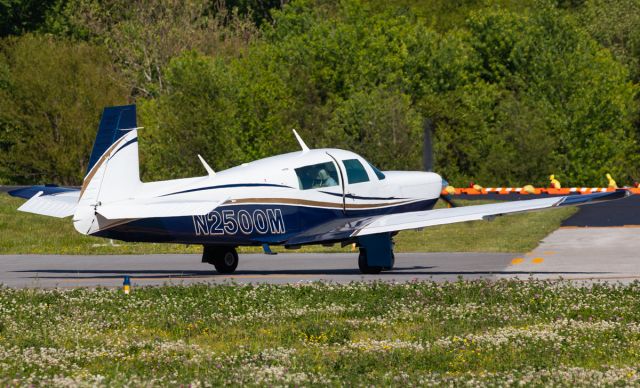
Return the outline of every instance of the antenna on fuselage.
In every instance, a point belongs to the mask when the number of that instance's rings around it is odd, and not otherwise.
[[[197,155],[200,161],[203,165],[207,172],[209,176],[215,176],[216,173],[215,172],[201,156],[199,153],[198,155]]]
[[[309,148],[304,142],[295,129],[293,129],[293,132],[302,149],[303,152],[305,152],[309,151]]]

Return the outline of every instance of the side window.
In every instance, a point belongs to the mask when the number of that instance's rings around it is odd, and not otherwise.
[[[358,159],[350,159],[348,160],[342,160],[345,167],[347,176],[348,178],[348,182],[351,184],[369,181],[369,178],[363,166]]]
[[[380,170],[370,163],[369,164],[370,166],[379,180],[382,180],[386,178],[386,176]]]
[[[327,162],[318,164],[296,168],[295,171],[297,175],[300,189],[305,190],[325,187],[338,186],[338,174],[335,166],[333,162]]]

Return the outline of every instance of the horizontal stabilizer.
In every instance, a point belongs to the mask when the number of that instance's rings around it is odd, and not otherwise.
[[[107,219],[139,219],[144,218],[175,217],[201,215],[205,215],[209,213],[225,201],[183,201],[131,200],[102,205],[97,207],[96,212]]]
[[[37,193],[21,206],[17,209],[20,211],[43,215],[61,218],[67,217],[73,215],[77,206],[79,195],[79,191],[75,190],[52,195],[43,195],[43,190]]]
[[[42,192],[42,195],[46,196],[51,195],[64,193],[71,192],[79,193],[79,188],[67,187],[61,187],[61,186],[46,184],[48,185],[39,185],[19,188],[9,191],[8,190],[8,194],[14,197],[29,199],[36,195],[38,192]],[[76,198],[78,197],[76,194]]]

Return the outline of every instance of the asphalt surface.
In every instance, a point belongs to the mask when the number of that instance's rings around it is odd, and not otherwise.
[[[640,280],[640,227],[631,227],[581,228],[564,227],[557,230],[545,238],[539,246],[533,251],[514,259],[509,269],[517,273],[513,275],[506,273],[498,274],[498,278],[510,277],[527,278],[521,273],[531,273],[532,277],[539,279],[556,279],[560,278],[576,280],[598,280],[620,282],[625,283]]]
[[[587,226],[594,227],[631,226],[640,225],[640,195],[633,195],[623,199],[593,204],[579,207],[579,211],[574,215],[563,221],[562,226],[570,226],[583,227]]]
[[[454,281],[458,279],[496,279],[507,278],[530,279],[561,279],[629,282],[640,279],[640,228],[562,228],[548,236],[535,251],[524,253],[401,253],[396,255],[396,269],[376,275],[361,275],[357,269],[356,254],[280,254],[273,256],[254,254],[241,255],[238,270],[232,275],[218,275],[211,265],[201,263],[199,255],[136,255],[84,256],[44,255],[0,255],[0,283],[10,287],[66,288],[70,287],[121,286],[125,274],[132,277],[133,286],[150,285],[203,283],[300,283],[320,280],[341,283],[366,280],[407,281],[419,280]]]
[[[396,255],[396,268],[390,272],[384,272],[378,275],[361,275],[357,267],[357,254],[304,254],[289,253],[275,255],[253,254],[240,255],[240,264],[233,275],[219,275],[211,264],[200,263],[200,255],[119,255],[97,256],[45,255],[0,255],[0,283],[12,287],[73,287],[120,286],[124,275],[130,275],[134,285],[186,284],[206,282],[213,283],[293,283],[323,280],[342,283],[354,281],[369,280],[409,281],[416,279],[455,280],[460,276],[471,279],[492,277],[510,264],[513,254],[453,253],[413,253]]]

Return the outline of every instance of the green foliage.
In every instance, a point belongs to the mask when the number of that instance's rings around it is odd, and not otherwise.
[[[238,14],[245,16],[250,16],[254,23],[259,26],[272,21],[271,16],[271,11],[274,9],[280,9],[287,0],[224,0],[227,9],[237,9]]]
[[[134,96],[154,97],[164,90],[167,82],[164,72],[171,59],[188,50],[196,50],[214,56],[233,56],[244,50],[245,45],[257,37],[257,29],[247,16],[228,11],[223,2],[204,0],[183,1],[171,0],[130,1],[126,0],[70,0],[59,7],[59,14],[50,16],[47,21],[47,28],[55,33],[82,39],[88,39],[105,46],[127,82]]]
[[[540,4],[541,0],[426,0],[396,0],[383,2],[372,0],[364,0],[365,3],[370,4],[375,10],[397,10],[398,8],[408,10],[417,15],[429,25],[439,31],[445,32],[450,30],[459,28],[464,25],[470,13],[480,10],[484,10],[492,8],[500,8],[516,12],[523,12],[536,7]],[[573,0],[558,0],[558,6],[575,1]]]
[[[2,40],[0,63],[0,130],[0,175],[12,183],[41,183],[80,184],[85,173],[99,118],[103,107],[126,100],[126,91],[118,85],[116,73],[112,70],[109,58],[104,49],[86,44],[76,44],[49,37],[32,35]]]
[[[553,173],[560,175],[566,184],[578,185],[601,181],[607,172],[624,177],[637,173],[637,142],[631,122],[638,109],[634,102],[638,89],[628,81],[628,72],[570,19],[551,8],[543,8],[535,13],[522,15],[502,10],[494,10],[475,13],[468,19],[466,41],[474,49],[470,61],[478,61],[469,67],[477,70],[465,86],[444,94],[444,100],[432,95],[425,104],[425,115],[435,116],[438,142],[437,165],[453,181],[475,180],[502,184],[543,183],[544,176]]]
[[[327,145],[338,144],[359,154],[366,155],[377,164],[387,167],[404,170],[421,170],[420,160],[415,158],[406,158],[398,154],[399,149],[406,155],[417,155],[421,153],[422,125],[422,120],[420,116],[410,104],[410,96],[379,89],[367,92],[357,92],[353,94],[346,100],[338,101],[332,118],[325,134]]]
[[[585,30],[602,45],[610,50],[629,70],[632,78],[636,83],[640,81],[640,0],[619,0],[615,1],[595,0],[586,0],[577,13],[577,18]]]
[[[211,162],[211,166],[218,170],[237,163],[242,158],[236,142],[238,125],[235,116],[237,107],[233,102],[233,93],[229,76],[222,62],[191,52],[172,60],[166,71],[167,93],[156,99],[147,101],[141,105],[140,116],[146,129],[142,136],[145,142],[143,154],[145,171],[144,176],[148,179],[156,179],[169,176],[178,177],[183,174],[196,175],[204,172],[195,154],[200,154]]]
[[[283,75],[294,96],[298,99],[293,116],[302,127],[302,134],[312,145],[349,148],[361,153],[373,162],[387,169],[420,168],[420,152],[422,119],[413,106],[415,99],[423,93],[424,62],[429,56],[436,38],[434,33],[407,15],[395,15],[390,12],[377,14],[355,2],[342,2],[337,11],[323,5],[314,8],[303,2],[294,2],[279,12],[274,12],[274,27],[265,34],[271,48],[272,68],[286,69]]]
[[[0,37],[4,37],[10,35],[18,35],[23,33],[37,30],[41,28],[45,20],[48,10],[53,7],[57,0],[0,0]]]
[[[200,152],[216,169],[298,148],[290,131],[295,127],[311,146],[353,149],[384,169],[418,169],[421,165],[422,132],[425,121],[433,122],[436,169],[455,185],[465,185],[472,180],[485,185],[546,184],[546,176],[554,172],[565,185],[602,185],[605,173],[612,173],[622,185],[638,175],[640,40],[640,2],[625,0],[613,3],[597,0],[492,0],[430,1],[396,0],[386,3],[361,0],[299,0],[288,2],[266,0],[190,1],[58,0],[47,7],[45,21],[32,28],[72,39],[30,37],[25,40],[39,40],[48,58],[56,57],[58,44],[77,51],[89,47],[101,54],[78,59],[77,66],[102,68],[102,88],[119,89],[121,83],[139,104],[141,119],[147,129],[141,135],[144,178],[156,179],[190,175],[202,170],[194,155]],[[0,62],[0,85],[6,107],[0,114],[0,161],[0,182],[26,182],[62,169],[65,182],[75,181],[68,171],[78,160],[69,161],[74,152],[88,153],[89,149],[58,151],[60,162],[30,163],[12,160],[28,148],[38,149],[38,140],[52,125],[44,120],[49,104],[57,104],[61,90],[41,88],[47,96],[28,108],[19,107],[21,89],[32,89],[36,81],[26,78],[25,67],[9,53],[19,40],[6,40]],[[67,66],[36,67],[38,75],[53,73],[60,79]],[[103,107],[84,105],[94,114]],[[106,86],[110,79],[118,79],[117,86]],[[18,7],[28,3],[3,2]],[[124,103],[124,97],[110,101]]]

